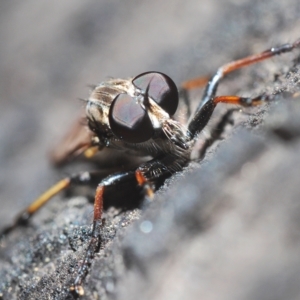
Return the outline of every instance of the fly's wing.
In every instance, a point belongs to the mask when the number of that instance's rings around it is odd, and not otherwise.
[[[87,122],[85,111],[82,111],[69,130],[50,152],[50,160],[53,165],[59,167],[70,162],[76,158],[93,159],[92,161],[94,162],[103,169],[108,169],[115,172],[123,168],[126,169],[138,166],[141,163],[147,161],[149,157],[135,155],[131,155],[125,151],[121,151],[120,149],[116,149],[104,147],[94,146],[92,141],[96,136],[94,132],[89,129]]]
[[[60,141],[50,152],[50,159],[52,163],[56,166],[60,166],[68,162],[86,151],[92,147],[92,138],[96,135],[88,128],[85,113],[83,110],[76,120],[73,125],[65,135]]]

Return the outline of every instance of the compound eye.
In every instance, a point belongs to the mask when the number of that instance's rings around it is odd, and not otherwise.
[[[147,72],[139,75],[132,80],[133,85],[144,92],[145,92],[148,87],[148,95],[158,104],[170,115],[172,115],[176,112],[178,104],[179,99],[177,87],[171,78],[166,75],[162,73],[156,72]]]
[[[127,142],[134,143],[139,143],[144,142],[148,140],[153,136],[154,132],[153,126],[147,113],[141,106],[140,104],[135,101],[132,97],[126,94],[119,94],[113,101],[110,108],[109,114],[109,118],[110,126],[112,131],[118,138],[122,139]]]

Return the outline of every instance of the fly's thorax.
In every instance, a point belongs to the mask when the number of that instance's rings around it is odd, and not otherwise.
[[[122,94],[120,93],[133,94],[134,92],[134,87],[131,82],[131,80],[117,79],[111,79],[101,83],[93,89],[87,101],[86,108],[86,114],[90,128],[98,135],[105,133],[107,134],[110,130],[109,119],[109,112],[111,104],[117,95]]]

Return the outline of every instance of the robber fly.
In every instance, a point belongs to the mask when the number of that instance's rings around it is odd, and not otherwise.
[[[69,136],[67,142],[70,146],[61,153],[56,153],[56,162],[60,163],[72,156],[82,152],[89,156],[106,148],[125,151],[131,155],[149,156],[153,158],[143,163],[135,169],[113,174],[101,180],[96,189],[94,200],[94,212],[91,238],[84,259],[77,272],[77,276],[70,289],[79,295],[83,295],[84,291],[82,285],[94,256],[99,249],[101,242],[101,234],[103,203],[108,197],[121,197],[112,191],[142,192],[143,196],[151,199],[155,191],[166,179],[176,172],[181,171],[190,161],[191,152],[199,134],[205,127],[218,103],[236,104],[246,107],[258,105],[272,98],[264,94],[253,98],[234,96],[216,96],[216,92],[221,79],[226,75],[238,69],[264,60],[300,47],[300,38],[296,42],[269,49],[261,53],[228,63],[219,68],[215,74],[208,80],[197,78],[186,82],[178,89],[172,79],[165,74],[158,72],[147,72],[130,79],[110,79],[101,83],[94,88],[86,102],[85,117],[87,121],[87,127],[77,126]],[[2,231],[2,237],[16,227],[27,223],[32,215],[56,194],[74,184],[87,184],[95,180],[95,173],[89,172],[83,172],[66,178],[58,182],[20,213],[13,224]],[[182,97],[187,97],[190,90],[203,84],[205,81],[206,87],[203,96],[191,119],[187,125],[182,124],[173,118],[179,104],[179,92]]]

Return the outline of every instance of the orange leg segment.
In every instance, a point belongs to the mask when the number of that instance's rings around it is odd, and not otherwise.
[[[274,47],[267,50],[258,54],[251,55],[247,57],[228,63],[224,65],[219,69],[217,73],[220,73],[221,77],[241,68],[263,61],[273,56],[283,54],[281,53],[291,52],[295,48],[300,47],[300,38],[292,44],[285,44],[279,47]],[[210,81],[210,77],[207,76],[197,77],[198,78],[191,79],[182,83],[181,88],[186,90],[190,90],[195,88],[199,88],[204,86]]]
[[[254,98],[250,98],[237,96],[218,96],[213,99],[213,102],[215,105],[219,103],[234,104],[235,104],[243,106],[254,106],[262,104],[262,102],[268,100],[268,97],[267,97],[263,95]]]
[[[142,186],[148,199],[152,200],[154,196],[154,190],[152,186],[146,178],[139,169],[135,173],[136,179],[139,185]]]
[[[0,239],[2,238],[14,229],[19,226],[26,224],[32,215],[37,211],[43,206],[52,198],[57,194],[63,190],[69,187],[71,180],[70,178],[65,178],[58,182],[45,192],[33,202],[24,210],[17,216],[13,224],[1,230],[0,235]]]
[[[102,223],[103,201],[104,185],[100,184],[97,188],[96,191],[94,205],[94,216],[92,232],[92,236],[88,247],[86,251],[84,259],[78,271],[78,273],[73,285],[70,288],[71,291],[74,291],[80,296],[84,295],[84,290],[82,286],[82,283],[86,276],[95,254],[99,250],[101,242],[100,229]]]

